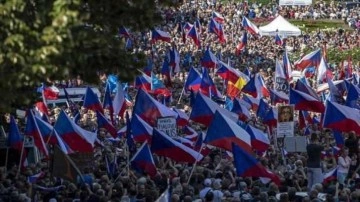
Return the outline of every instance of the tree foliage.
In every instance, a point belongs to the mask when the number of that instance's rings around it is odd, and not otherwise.
[[[69,0],[7,0],[0,4],[0,40],[2,44],[0,48],[0,72],[1,78],[0,82],[2,99],[0,103],[0,112],[4,112],[17,107],[31,105],[38,96],[36,92],[36,87],[46,80],[60,80],[74,76],[79,75],[88,83],[98,83],[98,72],[116,73],[124,80],[132,79],[136,73],[136,69],[144,66],[144,55],[140,52],[127,52],[124,48],[124,41],[116,35],[121,24],[136,32],[147,31],[163,21],[160,10],[161,6],[172,6],[174,2],[164,1],[160,3],[156,1],[140,0],[135,1],[127,0],[114,1],[110,0]]]

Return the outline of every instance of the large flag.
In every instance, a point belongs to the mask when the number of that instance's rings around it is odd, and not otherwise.
[[[322,56],[321,51],[321,49],[318,49],[306,55],[302,58],[299,60],[294,63],[296,64],[294,64],[297,69],[301,69],[302,70],[308,67],[314,66],[317,67],[319,66]]]
[[[35,116],[34,118],[37,125],[40,133],[43,138],[45,143],[54,144],[57,142],[55,136],[52,135],[53,127],[52,125],[38,117]]]
[[[246,121],[251,118],[250,112],[249,110],[250,105],[242,100],[240,100],[237,98],[235,98],[233,102],[233,106],[231,110],[231,112],[233,112],[239,115],[239,119],[243,121]],[[247,107],[248,105],[249,107]]]
[[[154,129],[153,132],[152,142],[151,147],[151,151],[157,155],[167,157],[175,161],[179,162],[194,163],[201,160],[203,157],[201,154],[177,141],[173,139],[169,136],[167,135],[163,132],[156,129]]]
[[[148,141],[146,142],[151,143],[153,128],[140,117],[136,114],[135,113],[132,117],[131,124],[133,139],[137,142],[143,142]]]
[[[196,96],[195,100],[193,104],[192,109],[190,116],[190,120],[200,123],[206,126],[209,126],[216,112],[217,111],[218,111],[227,116],[235,121],[238,119],[238,115],[227,110],[221,107],[216,103],[213,101],[208,97],[204,95],[200,92],[198,92]]]
[[[250,78],[250,79],[247,83],[242,89],[242,91],[251,95],[255,98],[268,97],[270,96],[269,91],[266,86],[261,75],[258,72],[254,77]]]
[[[348,91],[346,100],[345,104],[346,106],[358,109],[360,109],[360,88],[350,83],[349,84]]]
[[[225,18],[219,13],[215,11],[213,11],[212,16],[212,17],[216,22],[220,23],[224,23],[225,22]]]
[[[140,88],[137,94],[135,104],[133,109],[133,113],[138,115],[145,121],[151,125],[154,126],[156,125],[157,118],[162,117],[172,116],[173,117],[177,117],[177,113],[173,111],[169,108],[156,100],[143,90],[141,89]]]
[[[246,130],[249,134],[251,138],[251,144],[254,149],[260,152],[264,152],[269,148],[270,142],[268,135],[259,129],[254,127],[250,125],[247,125]]]
[[[200,37],[195,26],[193,26],[188,33],[187,36],[193,39],[194,44],[198,47],[199,50],[201,47]]]
[[[221,96],[220,92],[217,89],[214,82],[213,81],[209,74],[207,69],[205,67],[203,70],[202,78],[200,86],[200,91],[205,95],[211,98],[214,97],[220,98]]]
[[[20,132],[17,124],[13,116],[10,117],[10,122],[8,138],[8,143],[9,147],[17,150],[21,151],[23,147],[23,142],[24,138],[22,134]]]
[[[141,173],[144,172],[148,174],[152,177],[153,177],[156,175],[157,171],[155,163],[149,147],[147,142],[145,141],[134,155],[130,161],[131,165],[132,168]]]
[[[93,146],[95,142],[97,135],[97,134],[86,130],[77,125],[74,121],[69,118],[64,111],[61,111],[57,120],[55,124],[54,128],[58,133],[62,139],[66,142],[73,151],[84,152],[93,152]]]
[[[275,105],[278,103],[288,103],[289,101],[289,96],[283,92],[273,91],[275,90],[270,89],[270,96],[271,102],[274,106]]]
[[[348,132],[355,131],[356,133],[360,133],[360,114],[359,110],[342,105],[333,102],[327,101],[326,104],[326,108],[324,116],[323,125],[324,128],[329,128],[343,132]]]
[[[27,116],[25,130],[25,135],[27,135],[33,137],[33,138],[35,145],[43,155],[48,156],[49,156],[49,152],[48,151],[45,143],[38,127],[33,114],[32,110],[29,110]]]
[[[260,32],[258,28],[258,27],[245,17],[243,17],[242,21],[242,25],[244,29],[252,35],[259,35],[260,33]]]
[[[76,165],[67,154],[65,154],[58,146],[54,146],[54,150],[51,173],[53,177],[57,177],[64,178],[62,179],[68,180],[74,183],[78,183],[78,177],[83,180],[82,175],[80,171]]]
[[[94,111],[101,111],[99,112],[103,113],[103,109],[102,106],[98,97],[90,87],[87,87],[83,103],[83,106],[88,109],[90,109]]]
[[[152,31],[151,38],[151,42],[154,43],[159,40],[162,41],[170,43],[171,41],[171,37],[169,33],[167,32],[156,29],[155,29],[153,30]]]
[[[308,85],[307,83],[303,82],[300,80],[299,79],[296,83],[295,87],[294,89],[296,90],[304,93],[311,96],[317,100],[320,100],[320,98],[317,94],[315,90]]]
[[[291,87],[290,90],[289,103],[295,105],[295,109],[298,110],[304,110],[316,112],[323,113],[325,109],[324,104],[319,100],[313,97],[308,94],[297,90],[293,90]]]
[[[211,68],[215,68],[218,62],[216,57],[212,52],[210,49],[210,47],[208,46],[202,58],[201,59],[201,65],[204,67]]]
[[[151,89],[151,85],[152,81],[151,77],[151,73],[150,71],[149,75],[148,75],[144,73],[143,73],[135,78],[135,87],[139,89],[144,89],[142,90],[150,91]]]
[[[195,91],[198,91],[200,89],[201,81],[201,76],[200,74],[195,68],[191,67],[188,74],[187,78],[184,85],[184,89],[187,91],[191,89]]]
[[[327,81],[329,88],[330,93],[328,99],[330,100],[328,101],[335,102],[340,104],[344,104],[345,102],[345,101],[342,94],[341,94],[339,90],[335,85],[331,79],[327,79]]]
[[[323,184],[327,184],[337,179],[337,167],[335,167],[335,168],[323,174],[324,178],[323,180]]]
[[[174,110],[178,115],[176,119],[177,125],[183,127],[189,124],[189,116],[183,111],[179,109],[175,108],[173,108],[173,112]]]
[[[232,143],[234,143],[248,152],[251,152],[251,139],[249,134],[234,121],[223,115],[218,111],[216,111],[213,119],[207,131],[206,136],[203,142],[211,145],[231,151],[232,149]]]
[[[269,171],[263,166],[260,163],[260,162],[243,149],[235,144],[233,144],[232,149],[234,162],[236,170],[236,174],[239,176],[244,177],[262,177],[269,178],[275,183],[278,185],[281,183],[279,177],[273,173]]]
[[[317,82],[320,83],[326,82],[328,79],[332,79],[333,77],[332,72],[328,67],[326,60],[322,57],[318,68],[317,78]]]
[[[243,32],[242,38],[241,38],[239,43],[236,47],[235,55],[236,53],[236,55],[240,55],[240,53],[244,50],[245,50],[247,43],[247,32],[245,32],[247,31]]]
[[[114,98],[113,102],[113,106],[114,114],[123,118],[127,105],[126,104],[125,93],[121,84],[119,82],[117,86],[117,91]]]

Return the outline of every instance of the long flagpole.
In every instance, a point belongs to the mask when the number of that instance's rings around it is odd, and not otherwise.
[[[196,159],[196,160],[193,166],[189,176],[188,179],[187,184],[189,184],[194,171],[197,165],[198,161],[197,159],[198,159],[200,155],[204,145],[204,143],[202,143],[202,144],[199,151],[197,156]]]
[[[178,100],[177,104],[180,104],[181,99],[185,91],[185,86],[182,90],[182,91]]]
[[[7,173],[7,169],[8,159],[9,148],[7,146],[6,150],[5,163],[5,173]]]
[[[18,169],[16,175],[17,178],[20,172],[20,170],[22,166],[22,162],[24,150],[24,145],[25,141],[24,143],[25,139],[24,141],[23,139],[22,146],[20,157]]]

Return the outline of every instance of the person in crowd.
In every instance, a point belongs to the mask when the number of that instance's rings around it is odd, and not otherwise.
[[[321,167],[321,153],[324,149],[324,147],[318,143],[318,135],[314,133],[311,136],[310,140],[310,144],[308,144],[306,148],[308,157],[307,162],[307,168],[308,190],[311,190],[312,186],[317,183],[322,183],[323,181],[323,175]]]

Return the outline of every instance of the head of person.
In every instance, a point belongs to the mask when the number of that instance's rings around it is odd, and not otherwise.
[[[311,142],[314,142],[312,143],[318,142],[319,139],[317,134],[316,133],[312,133],[310,138]]]
[[[282,107],[281,110],[280,117],[281,121],[287,122],[285,121],[291,121],[292,119],[291,120],[292,116],[292,112],[290,107]]]

